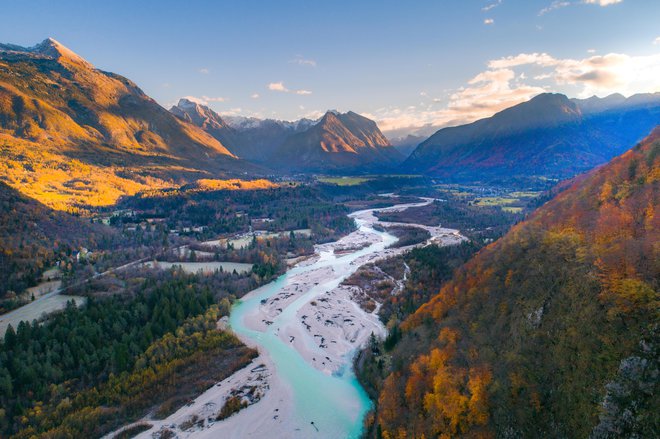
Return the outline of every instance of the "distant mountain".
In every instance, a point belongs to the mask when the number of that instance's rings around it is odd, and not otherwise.
[[[412,134],[409,134],[404,137],[389,138],[392,145],[406,158],[416,149],[418,145],[426,139],[426,137]]]
[[[595,95],[589,98],[583,99],[571,99],[583,113],[598,112],[608,110],[625,104],[627,100],[624,95],[617,93],[601,98]]]
[[[212,136],[220,141],[235,155],[240,158],[267,165],[271,156],[276,148],[280,146],[289,136],[307,129],[317,122],[305,118],[295,122],[282,121],[271,119],[262,119],[232,116],[223,117],[208,107],[184,98],[169,110],[176,116],[201,128]]]
[[[273,119],[261,119],[253,117],[233,116],[225,116],[225,119],[231,127],[240,132],[265,128],[272,125],[279,126],[284,130],[300,132],[305,130],[316,124],[320,119],[315,120],[307,118],[303,118],[293,121],[289,121]]]
[[[272,170],[280,172],[360,172],[366,170],[377,170],[389,169],[403,160],[403,156],[394,148],[380,131],[375,122],[353,112],[342,114],[335,111],[329,111],[319,120],[302,119],[292,122],[267,119],[236,117],[222,117],[209,108],[182,98],[170,111],[183,120],[193,123],[221,141],[238,157],[268,166]]]
[[[658,106],[660,101],[660,92],[655,93],[646,93],[636,94],[626,98],[622,95],[618,93],[612,94],[602,98],[595,96],[584,99],[571,99],[584,114],[603,112],[611,110],[640,107],[651,107]]]
[[[405,172],[422,173],[454,180],[487,180],[520,176],[537,176],[563,178],[572,176],[601,164],[635,144],[654,126],[660,122],[660,94],[650,95],[637,95],[626,99],[619,95],[613,95],[603,99],[571,100],[564,95],[546,93],[535,97],[529,101],[504,110],[491,117],[461,126],[441,129],[428,139],[420,144],[401,167]]]
[[[303,172],[346,172],[379,171],[390,169],[402,160],[402,156],[390,143],[380,131],[375,122],[354,112],[340,113],[328,111],[319,122],[305,131],[291,136],[277,149],[271,160],[277,166],[288,171]]]
[[[201,128],[223,144],[228,149],[235,155],[240,155],[232,149],[237,142],[236,137],[236,132],[223,120],[221,116],[206,106],[199,104],[188,99],[182,98],[177,105],[171,108],[170,112],[181,119],[187,122],[195,125]]]
[[[268,166],[271,165],[270,158],[275,151],[291,136],[306,130],[316,122],[308,119],[303,119],[293,122],[270,119],[242,118],[234,118],[227,120],[237,134],[238,149],[240,156],[245,158]]]
[[[603,166],[576,178],[567,188],[459,269],[434,297],[405,320],[392,338],[396,344],[379,362],[387,375],[377,396],[376,428],[379,437],[423,437],[582,438],[657,437],[660,345],[658,321],[660,273],[660,126],[642,143]],[[572,111],[564,117],[573,119]]]
[[[184,181],[253,169],[229,152],[222,143],[193,124],[181,121],[146,95],[133,83],[124,77],[99,70],[79,56],[53,39],[47,39],[35,47],[27,48],[6,44],[0,45],[0,148],[3,158],[0,168],[0,179],[49,205],[61,208],[70,208],[75,205],[95,205],[112,203],[121,195],[154,186],[171,184],[171,180]]]

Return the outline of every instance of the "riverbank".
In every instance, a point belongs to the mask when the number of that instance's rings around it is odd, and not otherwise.
[[[367,342],[372,333],[383,338],[386,333],[376,313],[363,310],[353,299],[351,288],[340,283],[363,265],[404,252],[411,247],[388,248],[397,238],[371,227],[378,221],[370,209],[351,213],[360,228],[337,241],[315,246],[315,256],[298,263],[276,281],[251,292],[232,310],[230,324],[243,343],[258,348],[260,355],[254,362],[231,377],[209,389],[191,404],[182,408],[165,420],[157,421],[145,419],[153,427],[137,436],[147,438],[162,429],[170,429],[180,437],[210,438],[215,437],[241,438],[250,437],[359,437],[362,418],[370,406],[370,401],[355,379],[351,367],[354,353]],[[255,387],[264,395],[249,406],[225,420],[217,421],[213,418],[235,389]],[[431,239],[444,245],[458,243],[464,239],[456,230],[419,226],[431,232]],[[427,199],[421,203],[414,203],[376,210],[401,209],[429,204],[433,200]],[[361,248],[349,254],[336,254],[335,249]],[[202,420],[190,427],[192,419]]]

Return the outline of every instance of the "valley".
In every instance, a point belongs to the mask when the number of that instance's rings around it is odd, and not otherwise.
[[[310,2],[286,0],[259,3],[199,0],[194,6],[163,0],[155,7],[142,2],[23,2],[4,4],[0,41],[0,439],[202,439],[206,438],[449,439],[539,438],[620,439],[660,438],[660,61],[656,3],[640,0],[546,1],[538,5],[518,0],[472,2]]]
[[[166,393],[158,398],[174,398],[178,401],[168,411],[173,418],[160,421],[151,417],[138,421],[145,409],[131,410],[138,426],[148,423],[154,432],[173,423],[181,425],[179,433],[190,429],[189,424],[198,425],[191,431],[241,431],[242,420],[255,410],[268,410],[274,398],[289,394],[291,383],[279,388],[281,367],[261,344],[263,332],[273,344],[285,348],[282,355],[289,359],[291,351],[300,357],[299,366],[334,390],[336,379],[342,381],[345,394],[333,404],[359,397],[362,401],[360,411],[349,410],[351,421],[342,425],[356,437],[362,428],[361,419],[371,404],[352,374],[352,357],[373,333],[384,337],[385,330],[376,310],[360,307],[364,295],[341,283],[364,264],[406,253],[412,246],[393,246],[398,239],[380,230],[398,226],[415,227],[429,234],[421,240],[433,247],[458,244],[465,239],[457,231],[419,224],[379,223],[376,215],[393,214],[432,205],[433,198],[419,199],[411,196],[365,195],[362,187],[348,187],[345,195],[335,194],[335,186],[315,186],[278,187],[234,192],[227,189],[144,194],[125,201],[109,218],[113,230],[123,236],[118,247],[98,248],[71,262],[62,280],[66,295],[52,293],[1,317],[13,324],[12,334],[23,334],[26,327],[47,329],[55,317],[40,317],[43,311],[53,311],[73,298],[82,306],[77,310],[67,305],[65,312],[85,313],[88,306],[78,300],[106,303],[114,297],[128,306],[137,299],[136,292],[149,284],[148,277],[167,283],[183,280],[194,285],[216,285],[213,295],[221,304],[220,316],[229,314],[230,327],[245,345],[259,349],[260,356],[242,365],[243,369],[207,391],[192,383],[183,409],[181,397]],[[244,387],[241,380],[256,386],[266,402],[221,422],[207,411],[214,406],[216,415],[228,400],[229,393]],[[295,403],[289,400],[289,409],[278,416],[286,429],[300,424]],[[350,204],[378,206],[353,212],[329,201],[334,197],[350,197]],[[114,417],[109,422],[90,414],[97,426],[92,435],[119,427]],[[54,410],[59,400],[46,398],[42,409],[48,418],[64,416]],[[70,423],[84,412],[78,407],[63,417],[60,428],[76,428]],[[33,428],[42,428],[44,419],[29,413]],[[334,420],[323,420],[317,411],[318,427],[336,425]],[[17,320],[26,316],[39,320],[31,325],[17,324]],[[71,389],[82,396],[90,391],[81,383]],[[190,210],[186,207],[201,202],[207,206],[202,210]],[[251,394],[240,397],[245,401],[260,399]],[[179,211],[171,220],[161,214]],[[356,331],[341,328],[349,324],[357,325]],[[98,385],[101,392],[107,378],[100,378]],[[299,207],[294,213],[288,208],[293,202]],[[239,304],[229,308],[234,298],[241,298]],[[108,366],[120,373],[114,360]],[[102,210],[94,219],[107,218]],[[208,223],[207,215],[213,215],[215,223]],[[389,177],[379,177],[385,186]],[[245,304],[254,304],[248,314]],[[139,369],[122,379],[130,379]],[[220,239],[215,233],[225,231]],[[228,330],[223,322],[220,331]],[[314,320],[302,317],[316,315]]]
[[[232,308],[229,324],[243,342],[258,349],[260,354],[244,369],[206,392],[190,404],[167,418],[157,422],[147,418],[135,424],[153,426],[137,437],[150,437],[152,432],[172,431],[183,437],[237,437],[275,435],[283,437],[306,437],[317,432],[326,437],[359,437],[362,427],[361,419],[371,405],[350,370],[354,353],[373,335],[384,338],[385,330],[376,313],[365,312],[354,300],[352,290],[341,285],[342,281],[364,265],[409,251],[410,247],[390,248],[397,238],[372,228],[378,221],[372,209],[351,213],[358,225],[358,229],[337,241],[315,246],[315,256],[296,265],[275,281],[247,294]],[[226,420],[215,419],[209,407],[220,408],[233,392],[256,386],[256,396],[251,398],[250,405]],[[455,245],[465,240],[455,229],[432,228],[431,238],[424,244]],[[399,205],[378,210],[384,212],[428,205],[433,200],[429,199],[420,203]],[[337,253],[335,249],[362,248],[361,250]]]

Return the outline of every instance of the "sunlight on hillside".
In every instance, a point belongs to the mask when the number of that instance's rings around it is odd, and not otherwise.
[[[193,186],[202,190],[248,190],[269,189],[278,187],[279,185],[266,179],[249,180],[233,179],[224,180],[214,179],[199,179]]]

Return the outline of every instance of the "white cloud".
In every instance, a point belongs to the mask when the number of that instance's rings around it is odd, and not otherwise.
[[[540,16],[544,15],[549,12],[553,11],[557,9],[563,8],[571,5],[570,1],[554,0],[546,7],[540,10],[538,14]]]
[[[607,6],[619,3],[620,3],[624,0],[584,0],[584,3],[591,4],[596,4],[600,6]]]
[[[489,25],[494,24],[494,20],[490,18],[486,18],[488,19],[484,19],[484,24]]]
[[[253,93],[250,97],[253,99],[259,99],[260,97],[261,96],[257,93]]]
[[[553,77],[551,76],[553,75],[546,73],[543,74],[535,75],[533,78],[538,81],[542,81]]]
[[[481,9],[483,12],[487,12],[493,9],[502,4],[502,0],[498,0],[486,6]]]
[[[424,134],[429,134],[440,127],[465,123],[481,118],[490,116],[494,113],[510,106],[527,100],[536,95],[545,91],[542,87],[535,86],[519,85],[515,79],[515,72],[510,69],[501,69],[497,70],[488,70],[477,75],[468,82],[467,86],[462,87],[450,94],[446,107],[437,110],[433,104],[447,100],[434,98],[429,106],[424,108],[408,107],[403,109],[394,107],[380,109],[368,116],[377,120],[380,128],[385,131],[404,134],[412,131]]]
[[[288,62],[292,63],[297,64],[302,66],[315,67],[317,66],[317,62],[315,60],[311,59],[307,59],[305,58],[301,55],[296,55],[296,57]]]
[[[206,68],[201,68],[199,71],[199,73],[204,74],[208,74],[210,73],[210,69]]]
[[[463,117],[474,118],[484,117],[514,104],[525,101],[544,91],[541,87],[512,83],[516,75],[512,69],[500,69],[498,70],[488,70],[479,74],[469,81],[467,86],[451,95],[446,114],[454,118],[459,118]]]
[[[380,128],[391,136],[413,132],[429,134],[441,127],[466,123],[491,115],[498,111],[529,99],[537,94],[549,91],[566,93],[570,96],[587,97],[595,94],[601,96],[617,92],[627,95],[642,92],[660,92],[660,54],[637,56],[613,53],[587,57],[582,59],[556,58],[546,53],[522,53],[516,55],[488,61],[486,70],[476,75],[463,86],[450,93],[443,108],[437,109],[437,100],[427,100],[427,105],[418,108],[388,107],[376,110],[369,116],[378,121]]]
[[[660,88],[660,78],[657,74],[660,69],[660,54],[644,56],[631,56],[624,54],[611,53],[604,55],[597,55],[582,59],[557,59],[545,53],[531,53],[498,59],[488,62],[489,69],[499,69],[516,67],[539,68],[544,72],[534,77],[548,75],[543,78],[551,78],[555,85],[576,87],[579,96],[589,96],[593,94],[619,92],[624,94],[642,91],[654,91]]]
[[[588,48],[587,53],[592,54],[596,53],[596,50],[594,49],[589,49]]]
[[[653,42],[654,45],[660,45],[660,35],[658,38],[657,36]]]
[[[527,64],[538,64],[544,66],[548,66],[552,65],[557,61],[552,57],[545,53],[534,53],[528,54],[523,53],[516,55],[489,61],[487,66],[491,69],[498,69],[514,67]]]
[[[278,82],[268,83],[267,88],[272,91],[285,92],[289,92],[289,91],[284,85],[282,81]]]
[[[538,15],[541,16],[551,11],[573,5],[580,3],[587,4],[592,4],[597,5],[603,7],[620,3],[624,0],[583,0],[579,2],[577,1],[554,0],[546,7],[540,10]]]
[[[278,82],[274,82],[267,85],[267,88],[272,91],[287,93],[293,93],[299,95],[311,95],[312,91],[302,89],[298,90],[291,90],[286,87],[285,86],[282,81]]]
[[[213,102],[226,102],[227,100],[226,98],[222,97],[215,97],[203,96],[199,97],[193,96],[184,96],[183,98],[202,105],[208,105]]]

